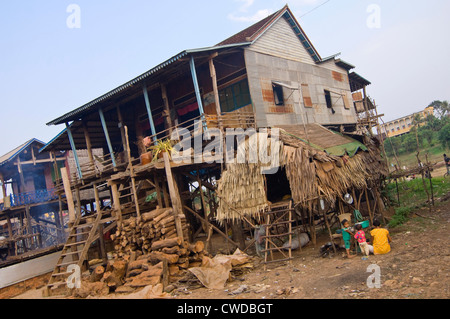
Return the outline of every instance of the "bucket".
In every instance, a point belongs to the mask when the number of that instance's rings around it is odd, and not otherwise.
[[[370,222],[368,221],[364,221],[357,224],[362,224],[360,225],[364,228],[363,229],[369,228],[370,226]]]

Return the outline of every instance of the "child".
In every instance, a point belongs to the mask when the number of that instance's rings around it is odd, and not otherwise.
[[[358,231],[357,232],[354,237],[357,241],[359,245],[364,256],[364,257],[368,257],[370,253],[369,248],[369,246],[366,239],[365,232],[361,229],[363,229],[361,224],[357,224],[354,228]]]
[[[345,244],[345,246],[347,253],[347,258],[353,258],[356,256],[350,254],[351,244],[351,238],[353,235],[353,234],[350,230],[350,224],[348,220],[344,220],[343,219],[342,224],[344,227],[342,230],[343,239]]]
[[[390,244],[392,241],[388,230],[381,228],[381,224],[378,220],[374,220],[373,224],[375,228],[371,231],[371,235],[373,239],[373,251],[374,255],[383,255],[388,253],[392,250]]]

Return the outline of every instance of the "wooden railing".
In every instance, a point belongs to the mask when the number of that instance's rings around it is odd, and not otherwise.
[[[255,114],[251,112],[236,112],[224,113],[220,115],[214,115],[204,114],[202,115],[164,130],[154,135],[147,137],[148,143],[146,147],[149,152],[152,147],[161,141],[171,140],[174,136],[176,137],[177,131],[181,136],[183,130],[188,130],[191,136],[203,133],[208,129],[221,129],[223,133],[229,128],[237,129],[240,128],[245,129],[256,128]],[[178,141],[178,138],[174,139]]]

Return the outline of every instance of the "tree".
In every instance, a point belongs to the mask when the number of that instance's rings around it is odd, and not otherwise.
[[[446,100],[442,101],[436,100],[437,101],[433,101],[429,106],[435,107],[434,108],[435,112],[438,114],[438,118],[441,119],[445,118],[450,115],[450,106],[448,101]]]
[[[418,133],[420,141],[421,140],[425,139],[427,141],[429,146],[432,146],[434,134],[432,130],[431,130],[426,127],[422,127],[420,128]]]
[[[403,141],[403,146],[406,152],[410,153],[417,149],[417,144],[415,136],[413,132],[411,131],[410,133],[405,135]]]
[[[449,148],[450,148],[450,124],[448,124],[444,126],[439,132],[438,138],[440,142],[444,149]]]

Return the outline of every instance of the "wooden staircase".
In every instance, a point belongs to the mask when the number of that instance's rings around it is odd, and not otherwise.
[[[67,270],[70,265],[77,265],[82,272],[84,264],[87,261],[89,249],[93,242],[105,233],[115,227],[117,222],[115,217],[110,216],[111,211],[109,208],[96,213],[83,217],[79,216],[71,228],[65,245],[58,260],[50,279],[44,291],[44,297],[48,297],[56,295],[65,295],[68,289],[60,289],[62,288],[66,288],[68,277],[74,273]],[[112,222],[108,227],[103,229],[103,234],[98,233],[100,225],[108,222]]]

